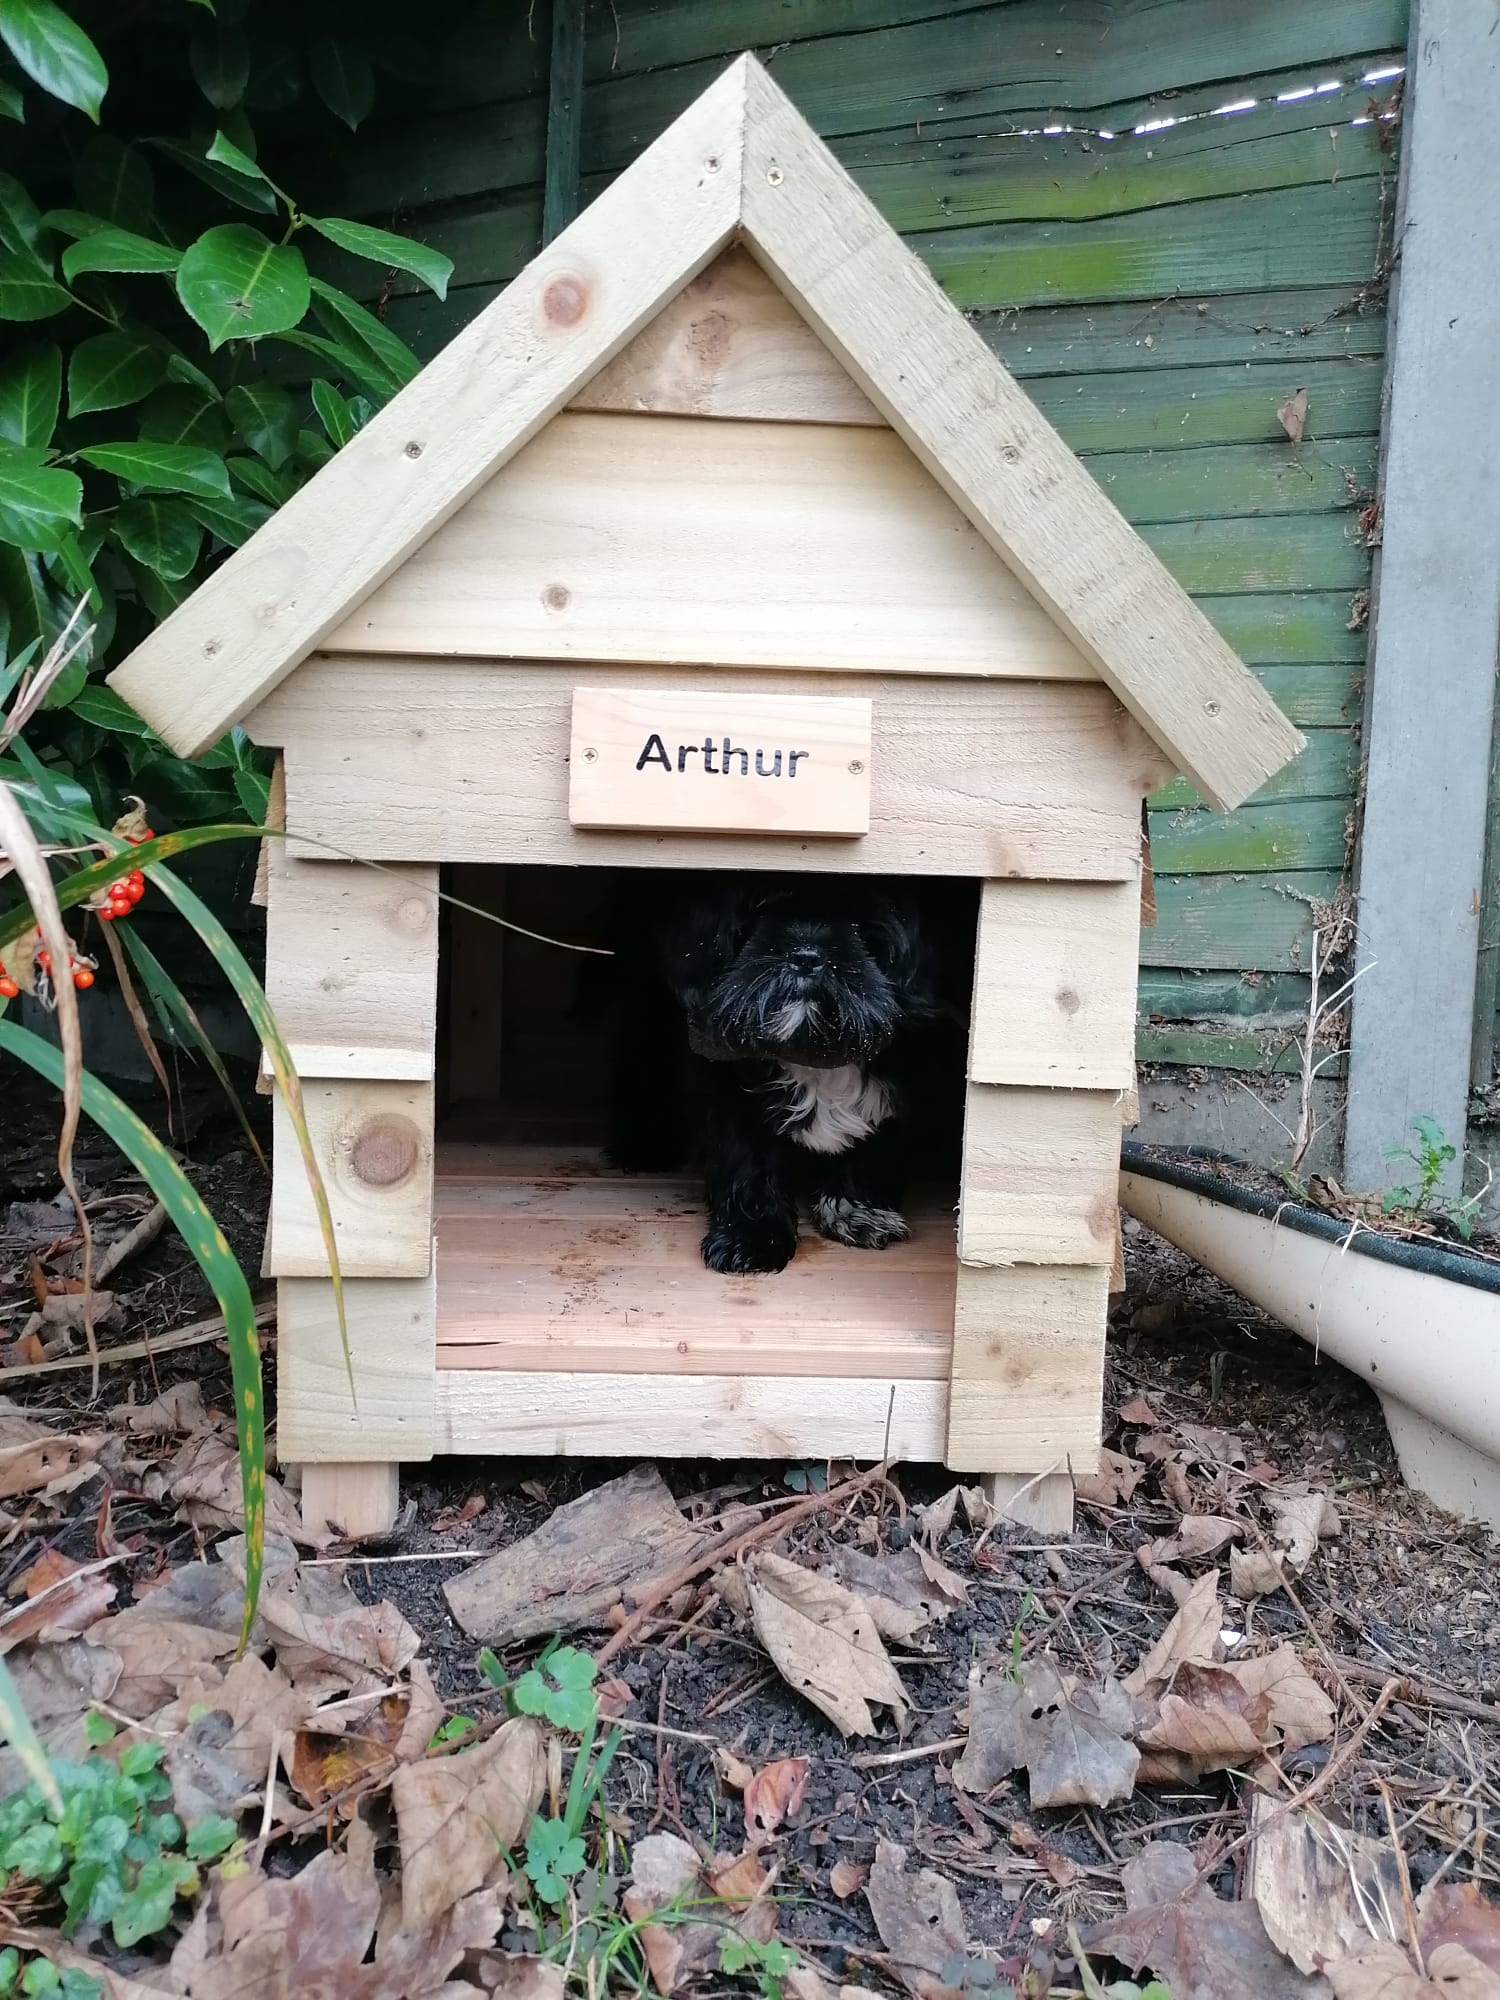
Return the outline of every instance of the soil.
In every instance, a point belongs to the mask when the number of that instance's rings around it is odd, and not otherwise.
[[[1062,1665],[1125,1673],[1158,1637],[1174,1609],[1144,1573],[1135,1551],[1180,1526],[1181,1514],[1153,1472],[1126,1506],[1079,1505],[1076,1534],[1053,1538],[1001,1523],[981,1534],[956,1519],[937,1552],[969,1585],[973,1602],[893,1654],[913,1701],[908,1733],[850,1741],[787,1688],[709,1576],[609,1665],[625,1736],[605,1787],[615,1830],[630,1837],[658,1827],[738,1851],[743,1809],[713,1769],[716,1746],[758,1768],[778,1757],[809,1759],[807,1797],[777,1844],[783,1934],[812,1946],[832,1974],[880,1982],[882,1950],[863,1896],[833,1893],[832,1867],[872,1862],[877,1839],[895,1841],[954,1881],[972,1939],[1001,1952],[1030,1942],[1033,1924],[1096,1918],[1121,1907],[1120,1864],[1150,1838],[1184,1841],[1209,1858],[1245,1828],[1243,1772],[1173,1787],[1147,1786],[1119,1807],[1031,1812],[1024,1774],[970,1800],[950,1779],[971,1667],[1046,1647]],[[1397,1812],[1415,1889],[1439,1871],[1500,1891],[1482,1829],[1500,1810],[1500,1576],[1493,1539],[1435,1509],[1403,1487],[1374,1395],[1133,1223],[1126,1226],[1128,1292],[1113,1303],[1106,1403],[1107,1443],[1127,1451],[1144,1430],[1196,1424],[1223,1434],[1222,1458],[1192,1472],[1194,1510],[1224,1509],[1245,1478],[1301,1477],[1335,1497],[1343,1529],[1323,1544],[1295,1587],[1232,1613],[1262,1642],[1285,1636],[1339,1707],[1337,1747],[1392,1676],[1401,1684],[1357,1754],[1342,1765],[1319,1801],[1324,1811],[1380,1838]],[[444,1459],[407,1472],[397,1532],[351,1559],[351,1583],[364,1598],[391,1600],[418,1631],[441,1692],[456,1710],[480,1717],[492,1707],[470,1642],[451,1619],[441,1587],[471,1559],[527,1535],[557,1506],[625,1469],[615,1462]],[[189,1172],[250,1272],[258,1271],[267,1185],[239,1131],[203,1102],[191,1127]],[[784,1551],[814,1568],[834,1545],[899,1549],[914,1533],[910,1510],[953,1484],[940,1469],[897,1467],[886,1495],[817,1517],[789,1537]],[[129,1268],[124,1318],[105,1343],[158,1335],[212,1310],[190,1258],[169,1234]],[[676,1460],[661,1469],[685,1511],[712,1513],[733,1499],[788,1499],[808,1469]],[[148,1396],[192,1373],[222,1407],[230,1404],[227,1355],[212,1341],[106,1371],[104,1401]],[[5,1202],[52,1199],[47,1102],[8,1108]],[[194,1535],[146,1501],[126,1501],[113,1511],[117,1536],[142,1535],[138,1574],[192,1555]],[[88,1422],[84,1369],[0,1382],[17,1407],[53,1420]],[[83,1559],[94,1554],[97,1496],[46,1536],[20,1534],[0,1559],[6,1584],[48,1544]],[[16,1328],[32,1304],[24,1271],[0,1244],[0,1327]],[[95,1198],[139,1188],[105,1152],[80,1150],[79,1166]],[[1284,1775],[1300,1787],[1328,1762],[1329,1744],[1287,1758]],[[1212,1879],[1232,1895],[1246,1856],[1239,1848]],[[1115,1415],[1144,1398],[1155,1422]],[[531,1644],[506,1661],[516,1672],[538,1650]]]

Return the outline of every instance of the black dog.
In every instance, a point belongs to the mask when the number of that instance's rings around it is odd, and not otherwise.
[[[655,874],[626,923],[619,965],[624,981],[611,1154],[627,1170],[662,1169],[700,1151],[705,1172],[709,1224],[702,1248],[707,1265],[725,1273],[777,1272],[795,1253],[800,1195],[819,1233],[840,1243],[880,1249],[909,1235],[899,1206],[914,1113],[931,1107],[933,1077],[941,1070],[945,1044],[961,1102],[962,1057],[953,1065],[954,1024],[960,1017],[931,908],[942,892],[873,878],[726,875],[671,878]]]

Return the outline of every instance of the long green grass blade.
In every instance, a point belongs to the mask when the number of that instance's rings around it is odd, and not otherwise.
[[[126,922],[115,928],[161,1018],[176,1040],[184,1040],[201,1055],[219,1083],[237,1119],[246,1140],[260,1166],[268,1165],[242,1102],[219,1055],[189,1001],[140,936],[136,926]]]
[[[227,824],[198,826],[159,836],[135,845],[102,835],[89,818],[71,812],[56,803],[26,800],[30,818],[53,821],[70,836],[96,841],[102,837],[111,840],[115,850],[110,856],[60,879],[54,887],[60,908],[73,907],[120,876],[120,856],[129,856],[129,868],[141,867],[229,839],[280,837],[274,830],[245,825]],[[0,915],[0,948],[25,932],[34,922],[27,905]]]
[[[213,1290],[225,1322],[232,1369],[246,1531],[246,1593],[240,1645],[243,1650],[254,1616],[262,1573],[265,1523],[265,1432],[259,1344],[249,1287],[232,1250],[203,1202],[169,1152],[131,1109],[86,1070],[82,1080],[82,1108],[144,1177],[193,1254]],[[59,1089],[63,1086],[62,1054],[43,1038],[5,1019],[0,1019],[0,1045]]]
[[[63,1801],[44,1748],[27,1714],[18,1689],[4,1661],[0,1657],[0,1731],[16,1751],[26,1771],[42,1792],[55,1816],[61,1817]]]

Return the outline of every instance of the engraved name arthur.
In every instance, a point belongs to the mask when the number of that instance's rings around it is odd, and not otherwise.
[[[702,770],[711,774],[750,776],[753,753],[755,775],[765,778],[781,778],[783,774],[783,751],[777,748],[772,754],[759,747],[753,751],[734,745],[728,736],[718,741],[707,735],[702,743],[677,744],[675,765],[661,734],[651,732],[635,763],[636,772],[657,767],[669,773],[686,774],[689,758],[702,756]],[[799,761],[810,760],[812,752],[798,749],[786,752],[786,776],[793,779],[797,776]]]

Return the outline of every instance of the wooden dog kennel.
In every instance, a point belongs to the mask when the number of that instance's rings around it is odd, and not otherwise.
[[[279,1107],[269,1257],[280,1298],[279,1454],[302,1464],[308,1512],[359,1533],[390,1522],[400,1462],[459,1452],[906,1457],[986,1476],[1050,1522],[1067,1518],[1073,1472],[1096,1463],[1122,1108],[1132,1100],[1142,796],[1181,771],[1217,806],[1235,805],[1298,751],[1296,733],[754,59],[740,58],[404,390],[113,674],[112,683],[180,754],[196,754],[236,722],[283,753],[286,842],[269,843],[269,991],[300,1071],[345,1273],[358,1406],[345,1378],[323,1250],[298,1151]],[[978,879],[978,943],[959,1210],[920,1219],[911,1242],[878,1254],[811,1242],[783,1275],[727,1280],[699,1263],[700,1201],[691,1183],[614,1177],[585,1155],[486,1137],[435,1143],[440,863],[862,870]],[[644,730],[715,732],[721,709],[759,742],[800,745],[804,789],[639,753]]]

